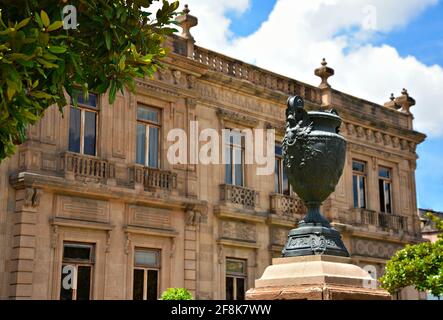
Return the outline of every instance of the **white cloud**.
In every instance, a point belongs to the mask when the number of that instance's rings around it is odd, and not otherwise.
[[[329,80],[334,88],[381,104],[387,101],[391,92],[399,95],[402,88],[407,88],[412,96],[417,100],[417,104],[412,110],[415,116],[415,128],[432,136],[443,136],[443,108],[437,105],[443,98],[443,69],[439,66],[427,66],[413,57],[401,57],[395,48],[386,45],[374,46],[368,42],[375,34],[373,30],[368,30],[365,26],[375,24],[377,32],[388,32],[404,26],[430,6],[436,4],[439,0],[372,0],[369,6],[367,0],[278,0],[268,19],[251,35],[244,37],[234,37],[229,30],[230,22],[225,13],[231,10],[242,14],[250,5],[250,0],[222,1],[198,0],[188,0],[190,9],[199,19],[199,25],[192,30],[198,45],[209,48],[282,74],[316,85],[320,80],[313,75],[313,71],[319,64],[321,58],[326,57],[330,66],[335,69],[336,75]]]

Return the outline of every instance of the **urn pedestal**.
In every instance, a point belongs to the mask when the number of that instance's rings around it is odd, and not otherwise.
[[[303,256],[280,258],[273,259],[272,265],[267,267],[261,278],[255,281],[255,287],[247,291],[246,296],[246,300],[391,300],[390,294],[384,290],[376,289],[376,284],[374,279],[363,269],[350,263],[350,258],[346,257],[323,255],[310,255],[308,256]]]

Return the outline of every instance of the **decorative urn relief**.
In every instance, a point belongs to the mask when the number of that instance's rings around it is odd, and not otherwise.
[[[288,106],[286,112],[286,133],[282,144],[283,150],[284,164],[291,186],[307,207],[308,211],[304,218],[299,223],[297,228],[290,231],[286,244],[282,252],[282,257],[301,256],[322,254],[348,257],[349,253],[345,247],[337,230],[331,227],[329,222],[320,212],[320,206],[334,190],[342,174],[345,160],[346,148],[346,140],[340,135],[338,130],[342,121],[335,110],[325,111],[315,111],[307,112],[304,108],[304,100],[298,96],[288,98]]]

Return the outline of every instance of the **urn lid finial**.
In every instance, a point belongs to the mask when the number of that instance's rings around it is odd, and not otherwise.
[[[189,6],[186,3],[185,5],[181,15],[179,15],[176,19],[177,22],[183,30],[181,36],[187,39],[193,39],[193,37],[191,33],[190,34],[190,29],[194,27],[198,24],[198,18],[194,16],[189,14],[190,12]]]
[[[320,77],[322,81],[319,87],[323,89],[324,88],[329,88],[331,87],[329,83],[328,82],[328,78],[334,75],[334,69],[327,67],[327,63],[328,64],[325,58],[323,58],[321,63],[321,67],[316,69],[315,70],[314,74],[319,77]]]

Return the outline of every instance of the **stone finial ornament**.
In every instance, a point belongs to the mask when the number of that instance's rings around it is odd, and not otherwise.
[[[327,67],[327,63],[325,58],[324,57],[321,63],[322,66],[319,68],[315,69],[315,70],[314,74],[319,77],[320,77],[322,81],[320,85],[318,86],[321,88],[329,88],[331,87],[329,83],[328,82],[328,78],[334,75],[334,69]]]
[[[408,89],[403,88],[399,97],[395,97],[392,93],[390,99],[391,101],[387,102],[384,106],[386,107],[395,109],[405,113],[410,114],[410,108],[416,104],[416,101],[409,94],[407,90]]]
[[[198,18],[194,16],[189,14],[190,10],[187,4],[185,4],[184,8],[181,15],[176,18],[176,20],[179,24],[182,29],[182,34],[180,35],[184,38],[189,39],[194,39],[191,33],[190,34],[190,29],[195,26],[198,25]]]

